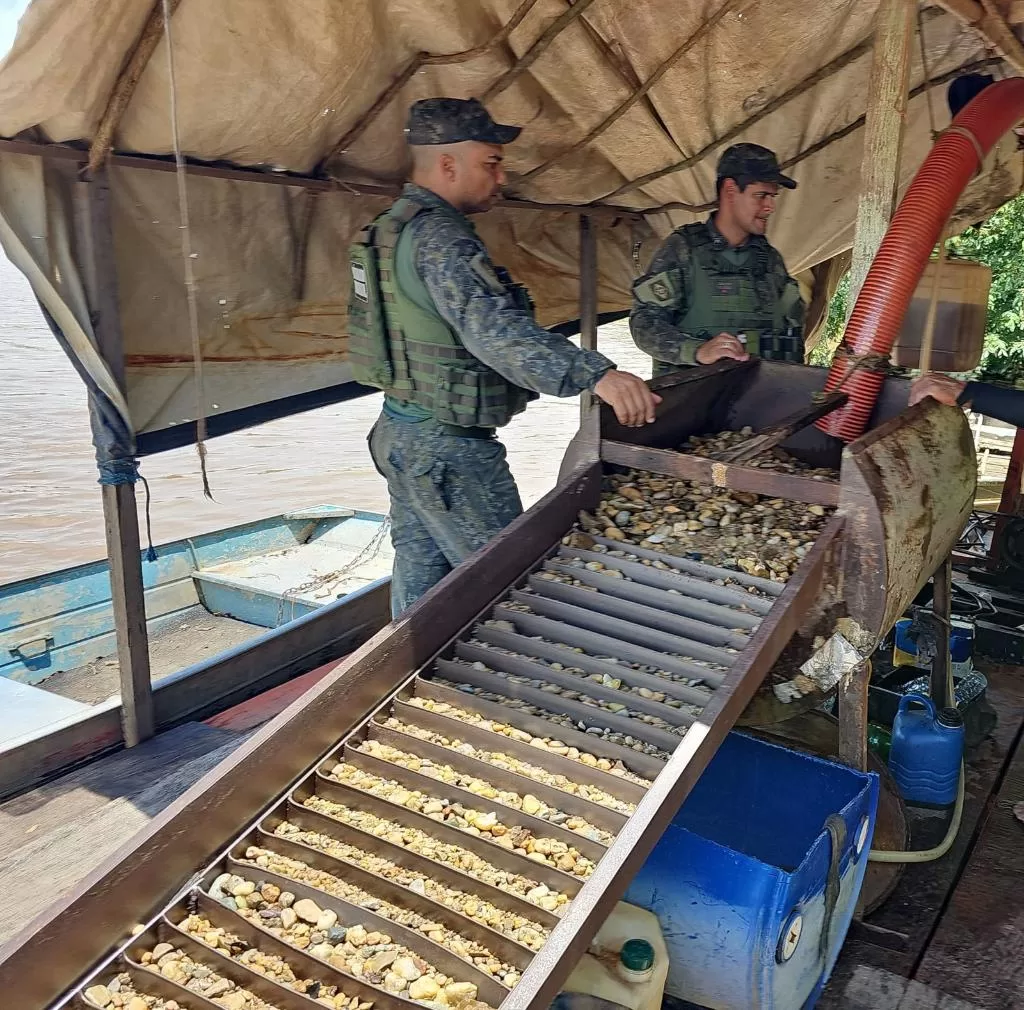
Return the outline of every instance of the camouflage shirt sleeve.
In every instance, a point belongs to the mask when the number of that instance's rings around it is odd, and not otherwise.
[[[498,277],[483,242],[448,214],[430,212],[415,219],[415,266],[440,314],[457,333],[469,352],[514,384],[544,394],[569,397],[591,388],[615,363],[597,351],[581,349],[565,337],[547,331],[536,323],[531,313],[518,306]]]
[[[688,251],[679,233],[674,233],[666,239],[653,258],[647,272],[633,283],[633,308],[630,315],[630,328],[634,341],[640,349],[651,355],[655,360],[671,364],[696,364],[695,353],[703,341],[681,330],[677,324],[685,314],[687,307],[686,282]]]

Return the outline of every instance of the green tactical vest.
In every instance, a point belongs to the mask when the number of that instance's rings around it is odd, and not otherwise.
[[[685,282],[687,290],[687,311],[677,325],[682,331],[699,339],[708,339],[723,332],[746,336],[746,349],[750,354],[768,359],[804,362],[803,326],[794,322],[794,310],[799,300],[799,292],[778,291],[772,275],[770,253],[766,242],[753,240],[747,261],[741,265],[730,262],[717,247],[706,222],[682,227],[681,233],[691,253]],[[678,366],[655,362],[655,375],[677,370]]]
[[[497,427],[505,425],[538,394],[515,385],[473,356],[436,309],[426,287],[416,271],[414,243],[406,225],[429,207],[403,196],[394,205],[361,231],[350,249],[352,284],[349,305],[349,359],[354,380],[382,389],[395,399],[423,407],[439,422],[464,427]],[[509,283],[508,292],[520,307],[530,307],[524,288]]]

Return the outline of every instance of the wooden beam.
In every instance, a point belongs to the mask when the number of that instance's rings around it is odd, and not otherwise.
[[[589,215],[581,214],[579,220],[579,289],[580,339],[581,347],[585,349],[596,349],[598,340],[597,329],[598,274],[597,259],[597,235],[594,223]],[[587,389],[580,394],[581,422],[586,418],[594,403],[593,394]]]
[[[95,172],[109,155],[113,145],[114,134],[155,49],[165,34],[164,0],[156,0],[140,35],[112,90],[89,150],[88,168],[90,172]],[[181,0],[166,0],[167,14],[173,16]]]
[[[394,199],[400,193],[401,185],[351,183],[344,180],[234,166],[185,161],[184,171],[189,175],[294,187],[319,192],[344,193]],[[500,197],[494,206],[500,208],[542,211],[557,213],[586,213],[597,220],[644,220],[645,210],[608,204],[585,204],[542,203],[513,197]],[[46,144],[0,137],[0,154],[6,152],[85,164],[88,160],[88,153],[81,149],[61,144]],[[163,156],[114,154],[109,155],[107,164],[117,167],[172,173],[177,170],[175,159]]]
[[[141,562],[141,550],[134,484],[128,484],[102,486],[102,497],[114,619],[117,640],[122,709],[122,725],[125,747],[132,747],[154,735],[154,716]]]
[[[952,694],[949,689],[950,677],[950,622],[952,618],[952,556],[947,556],[933,575],[933,594],[932,609],[937,640],[935,654],[932,660],[930,679],[930,696],[938,708],[955,707],[955,684]]]
[[[908,96],[910,45],[914,29],[916,0],[882,0],[877,15],[861,170],[861,183],[856,222],[847,320],[855,304],[862,284],[890,221],[896,201],[902,140]]]
[[[977,32],[1019,73],[1024,73],[1024,47],[993,0],[938,0],[938,5],[948,11]]]
[[[489,86],[480,98],[485,104],[506,89],[533,65],[533,64],[569,25],[581,17],[594,0],[578,0],[565,11],[554,19],[523,55],[517,58],[511,67]]]
[[[111,594],[120,668],[122,725],[125,745],[131,748],[154,734],[154,709],[151,683],[138,520],[134,484],[102,485],[102,498],[111,586]],[[105,168],[100,168],[88,182],[81,183],[87,211],[87,283],[97,346],[118,384],[124,389],[125,374],[111,210],[109,181]]]

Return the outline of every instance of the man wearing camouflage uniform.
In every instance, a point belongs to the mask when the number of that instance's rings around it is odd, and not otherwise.
[[[653,375],[658,376],[688,365],[707,364],[725,358],[745,360],[752,354],[771,359],[802,362],[804,307],[796,282],[788,274],[783,258],[764,236],[779,188],[795,189],[795,181],[782,174],[774,152],[757,144],[738,144],[724,151],[717,168],[718,209],[707,221],[683,226],[669,236],[654,256],[647,273],[633,284],[634,305],[629,322],[635,344],[654,358]]]
[[[467,215],[488,210],[505,181],[501,148],[519,136],[520,128],[495,123],[479,101],[437,98],[413,104],[405,134],[413,156],[413,176],[394,205],[363,231],[351,250],[353,285],[349,308],[350,354],[354,379],[385,390],[384,409],[368,438],[374,464],[388,483],[395,561],[392,588],[392,611],[395,617],[522,512],[520,496],[495,431],[541,393],[570,398],[588,388],[608,403],[622,423],[635,426],[653,421],[657,398],[640,378],[621,371],[601,353],[584,349],[536,324],[528,293],[491,260]]]

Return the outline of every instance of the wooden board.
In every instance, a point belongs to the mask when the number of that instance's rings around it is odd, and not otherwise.
[[[985,1008],[1024,1007],[1024,826],[1013,816],[1013,805],[1024,800],[1024,741],[1019,741],[994,801],[990,804],[977,843],[916,974],[919,979]]]
[[[864,966],[859,966],[845,987],[841,1001],[835,1004],[838,1010],[981,1010],[981,1008],[950,996],[917,981],[909,980],[881,969]]]
[[[16,934],[26,923],[72,887],[245,740],[246,736],[192,722],[157,736],[130,751],[119,752],[0,805],[0,894],[0,942]]]

